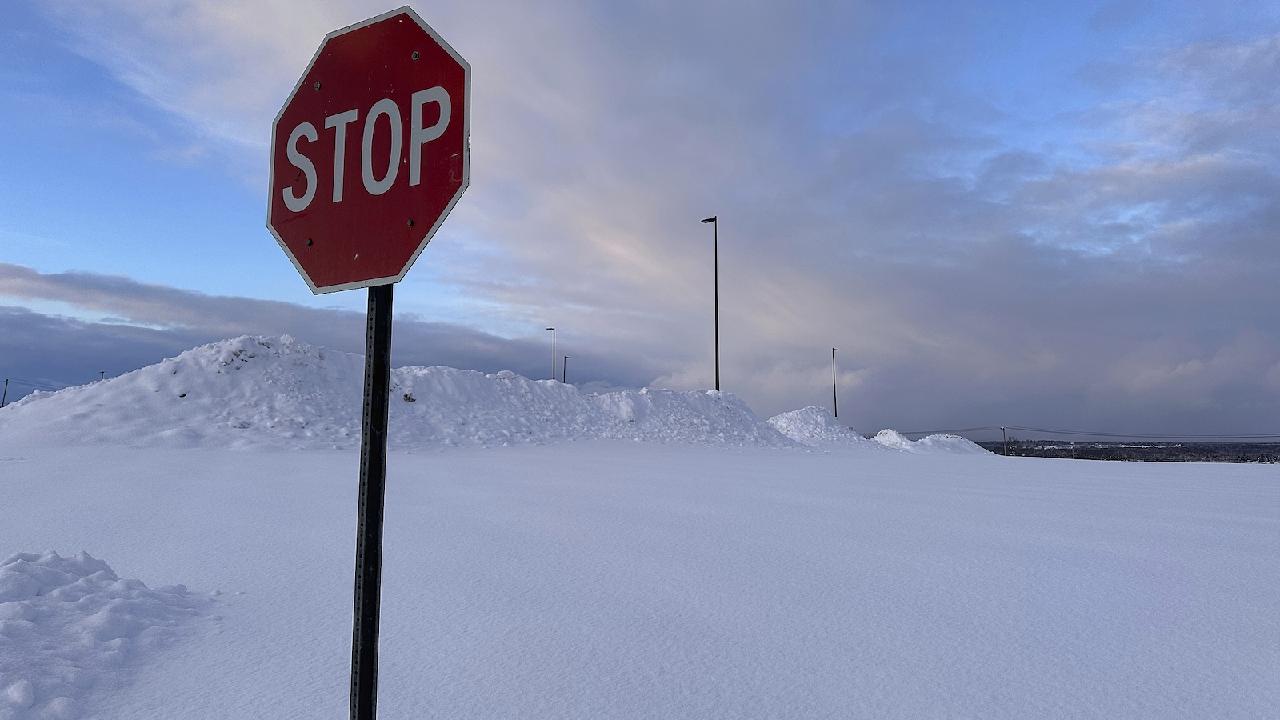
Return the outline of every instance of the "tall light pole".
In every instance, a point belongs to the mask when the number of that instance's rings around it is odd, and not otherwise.
[[[713,227],[713,272],[714,334],[715,368],[715,390],[720,391],[719,337],[718,306],[718,216],[712,216],[702,220],[703,223],[711,223]]]
[[[564,355],[561,366],[562,374],[562,383],[567,384],[567,361],[572,356]]]
[[[837,348],[832,347],[832,374],[833,396],[833,417],[838,418],[837,380],[837,375],[836,356]]]
[[[544,330],[552,332],[551,376],[550,376],[553,381],[556,379],[557,354],[556,347],[556,327],[548,327]]]

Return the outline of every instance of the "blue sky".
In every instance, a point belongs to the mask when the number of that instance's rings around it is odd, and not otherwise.
[[[530,368],[545,324],[556,324],[588,381],[697,387],[709,382],[708,239],[697,218],[721,216],[726,385],[765,413],[824,401],[824,359],[833,345],[843,348],[842,403],[861,430],[886,425],[969,426],[988,422],[1141,431],[1259,431],[1280,410],[1280,328],[1265,307],[1275,303],[1277,147],[1274,74],[1280,67],[1280,12],[1271,3],[776,3],[498,3],[483,8],[462,2],[415,6],[474,66],[473,186],[396,294],[404,322],[425,322],[454,365]],[[342,344],[330,331],[364,306],[360,292],[312,297],[263,226],[269,121],[324,32],[388,9],[368,2],[106,0],[90,5],[58,1],[14,3],[0,32],[0,264],[0,297],[13,338],[56,325],[71,347],[0,346],[0,367],[71,383],[103,354],[49,370],[51,355],[74,357],[77,332],[104,348],[121,332],[113,371],[226,332],[293,332],[306,339]],[[175,321],[143,296],[228,315]],[[404,344],[403,362],[438,362],[432,347]]]

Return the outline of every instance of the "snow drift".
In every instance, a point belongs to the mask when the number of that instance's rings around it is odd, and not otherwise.
[[[781,433],[797,443],[812,447],[819,447],[831,445],[860,445],[879,448],[847,426],[842,425],[824,408],[816,406],[808,406],[804,408],[782,413],[769,419],[768,423]]]
[[[205,345],[122,376],[53,393],[33,393],[0,412],[0,440],[33,444],[116,444],[128,446],[266,448],[348,448],[359,446],[363,356],[313,347],[288,337],[272,338],[246,336]],[[548,380],[531,380],[507,371],[492,374],[442,367],[406,367],[393,370],[389,443],[392,448],[407,449],[446,446],[487,446],[585,439],[612,439],[707,444],[783,446],[792,444],[730,393],[645,389],[586,395],[570,385]]]
[[[888,448],[915,453],[976,454],[988,454],[987,450],[963,437],[952,434],[935,434],[926,436],[916,441],[912,441],[894,430],[888,429],[879,432],[872,440]]]
[[[52,551],[43,554],[20,553],[0,562],[0,694],[0,719],[21,720],[28,718],[80,718],[84,695],[118,682],[121,670],[139,662],[148,654],[172,642],[211,599],[189,593],[183,585],[151,589],[138,580],[119,578],[106,563],[85,553],[65,558]]]
[[[34,392],[0,411],[0,443],[39,446],[102,444],[144,447],[269,448],[273,449],[358,448],[364,357],[315,347],[286,336],[274,338],[244,336],[201,346],[121,376],[52,393]],[[628,390],[594,394],[552,380],[531,380],[508,371],[489,374],[449,367],[411,367],[392,369],[389,446],[403,450],[456,446],[488,446],[600,439],[692,444],[788,447],[884,446],[916,453],[977,453],[986,451],[956,435],[935,435],[913,442],[890,430],[880,432],[874,444],[838,422],[823,408],[812,406],[762,420],[738,397],[717,391]]]

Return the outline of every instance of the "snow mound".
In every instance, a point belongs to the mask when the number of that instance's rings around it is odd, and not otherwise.
[[[788,440],[754,414],[746,404],[731,394],[713,390],[703,391],[677,391],[645,388],[638,391],[619,391],[590,396],[593,403],[606,417],[608,422],[602,427],[601,437],[645,441],[770,446],[791,445]]]
[[[185,625],[209,603],[209,599],[189,593],[183,585],[152,589],[137,580],[119,578],[106,563],[83,552],[68,558],[51,551],[43,554],[20,553],[0,562],[0,719],[55,718],[66,720],[81,717],[85,697],[96,690],[107,690],[121,680],[122,672],[177,638]]]
[[[874,441],[886,447],[907,452],[922,454],[987,454],[986,450],[974,443],[960,436],[951,434],[935,434],[924,437],[917,441],[912,441],[893,429],[885,429],[876,434]]]
[[[892,449],[907,451],[913,451],[915,444],[910,440],[896,431],[891,429],[884,429],[879,432],[873,437],[873,441]]]
[[[26,397],[0,412],[0,440],[36,444],[111,444],[133,446],[244,448],[350,448],[359,446],[363,356],[316,348],[288,337],[272,338],[244,336],[194,348],[170,359],[109,380]],[[392,370],[389,446],[400,449],[458,446],[485,446],[607,438],[665,442],[778,446],[791,444],[734,396],[717,392],[652,390],[586,394],[572,386],[549,380],[531,380],[507,371],[492,374],[442,367],[406,367]]]
[[[795,442],[812,447],[836,444],[870,444],[867,440],[850,428],[840,424],[826,409],[818,406],[808,406],[800,409],[782,413],[769,419],[768,423],[778,431]]]
[[[920,439],[915,444],[920,451],[927,452],[957,454],[989,454],[988,450],[965,438],[954,434],[933,434]]]

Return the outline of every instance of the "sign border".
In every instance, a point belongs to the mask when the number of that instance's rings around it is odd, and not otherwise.
[[[279,110],[272,123],[269,159],[269,184],[266,227],[314,294],[318,295],[353,289],[398,283],[403,279],[463,194],[469,187],[470,171],[471,68],[468,62],[409,6],[405,5],[357,23],[330,32],[323,39]],[[275,155],[278,124],[285,111],[295,97],[320,54],[330,41],[340,36],[405,13],[453,58],[463,68],[465,84],[463,136],[462,182],[433,225],[428,229],[398,275],[327,286],[317,286],[291,251],[273,225],[272,210],[276,188],[275,179]]]

